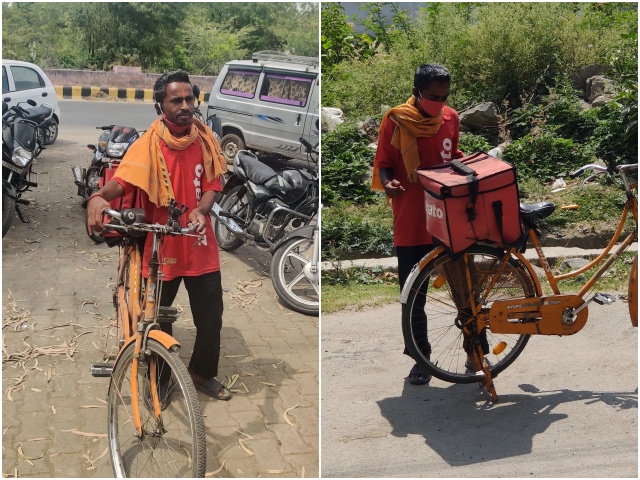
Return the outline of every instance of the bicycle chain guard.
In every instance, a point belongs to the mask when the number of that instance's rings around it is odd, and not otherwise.
[[[588,315],[588,308],[584,307],[574,314],[585,303],[583,299],[576,295],[553,295],[540,297],[495,301],[489,310],[489,321],[490,329],[493,333],[555,335],[561,336],[574,334],[581,330],[586,323]]]

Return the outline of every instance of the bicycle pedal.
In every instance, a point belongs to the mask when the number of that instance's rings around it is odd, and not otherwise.
[[[593,301],[600,305],[610,305],[615,302],[615,297],[609,294],[603,293],[596,293],[594,297],[593,296]]]
[[[90,370],[91,375],[95,377],[110,377],[113,371],[113,364],[109,363],[96,363],[91,365]]]
[[[158,320],[156,320],[160,323],[173,323],[178,319],[179,313],[177,307],[172,307],[160,306],[158,309]]]

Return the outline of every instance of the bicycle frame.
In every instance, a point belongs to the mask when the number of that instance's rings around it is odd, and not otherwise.
[[[135,342],[131,373],[132,420],[139,438],[143,435],[139,406],[138,389],[138,366],[141,355],[146,349],[148,337],[156,340],[170,351],[180,347],[180,343],[170,335],[159,329],[158,319],[159,303],[162,286],[162,276],[158,252],[161,241],[160,237],[163,233],[162,226],[150,232],[153,236],[151,258],[149,262],[149,271],[143,300],[141,297],[142,291],[142,252],[136,241],[129,239],[124,240],[125,244],[121,248],[119,259],[117,289],[116,296],[119,328],[123,332],[119,338],[120,348],[115,363],[117,363],[121,355],[130,344]],[[158,396],[156,362],[150,364],[150,388],[155,419],[161,422],[161,404]],[[126,264],[129,263],[128,286],[124,281]],[[127,286],[129,290],[129,301],[124,297]],[[118,226],[111,226],[118,231]]]

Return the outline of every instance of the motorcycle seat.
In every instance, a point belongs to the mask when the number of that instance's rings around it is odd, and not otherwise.
[[[259,185],[263,185],[269,181],[272,178],[277,175],[277,172],[267,165],[261,162],[253,155],[240,151],[242,152],[238,152],[238,160],[241,167],[244,171],[248,179],[255,184]]]
[[[38,124],[42,123],[51,113],[51,108],[44,106],[40,106],[38,107],[34,107],[27,110],[23,117],[28,120],[32,121]]]

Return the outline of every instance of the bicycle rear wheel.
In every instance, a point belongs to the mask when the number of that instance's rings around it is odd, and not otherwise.
[[[138,365],[138,403],[143,433],[141,439],[136,435],[133,417],[131,379],[134,345],[127,346],[115,366],[109,389],[108,404],[108,438],[112,463],[116,477],[151,478],[171,478],[204,477],[206,460],[205,432],[201,409],[196,390],[186,368],[176,353],[168,351],[157,341],[149,339],[147,345],[147,355],[141,355]],[[154,415],[150,391],[149,372],[156,370],[159,378],[162,369],[170,369],[171,378],[167,388],[168,392],[164,399],[165,406],[158,420]]]
[[[429,262],[422,270],[411,286],[407,301],[402,307],[402,322],[405,344],[412,357],[439,379],[455,383],[471,383],[479,381],[473,371],[465,366],[467,359],[463,332],[459,326],[469,315],[461,306],[460,294],[452,291],[451,284],[466,285],[466,275],[463,268],[458,267],[447,253],[442,253]],[[511,258],[492,288],[483,309],[488,309],[493,301],[514,298],[539,296],[541,292],[536,292],[536,285],[528,269],[517,259]],[[486,333],[489,353],[486,358],[492,363],[491,372],[494,377],[509,366],[524,349],[529,339],[529,335],[505,334],[494,334],[487,326]],[[471,260],[470,267],[474,269],[472,277],[480,294],[484,294],[495,274],[504,256],[504,251],[488,246],[476,245],[468,252]],[[454,272],[458,273],[459,279],[450,278]]]

